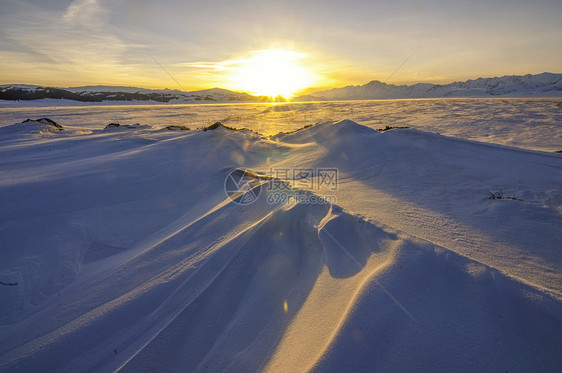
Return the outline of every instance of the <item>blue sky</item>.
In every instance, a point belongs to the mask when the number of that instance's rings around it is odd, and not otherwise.
[[[339,86],[365,83],[373,79],[384,80],[409,56],[414,55],[388,82],[397,84],[421,82],[444,83],[478,77],[562,71],[562,1],[541,0],[537,1],[380,1],[349,0],[345,1],[231,1],[65,0],[1,0],[0,5],[0,84],[21,83],[66,86],[102,84],[111,85],[130,85],[154,88],[178,88],[148,55],[153,56],[188,89],[225,87],[228,61],[244,58],[254,51],[273,47],[293,50],[307,55],[301,62],[322,77],[319,86]]]

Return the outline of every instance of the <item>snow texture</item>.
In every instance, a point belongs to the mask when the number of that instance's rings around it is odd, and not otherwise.
[[[294,132],[267,137],[250,131],[234,131],[222,126],[213,131],[174,131],[142,125],[131,128],[103,130],[108,121],[84,128],[56,118],[63,131],[44,131],[45,120],[0,126],[0,371],[123,371],[333,372],[466,371],[554,372],[562,369],[562,189],[562,155],[445,136],[418,129],[395,129],[383,132],[351,120],[329,121]],[[258,200],[246,205],[234,203],[223,191],[228,172],[241,166],[263,176]],[[333,190],[309,190],[298,186],[306,179],[271,177],[271,169],[338,168],[338,186]],[[306,196],[333,196],[331,204],[269,202],[266,189],[278,180],[292,185],[293,190]],[[485,192],[503,189],[518,199],[490,200]],[[90,116],[90,108],[64,110],[60,118]]]

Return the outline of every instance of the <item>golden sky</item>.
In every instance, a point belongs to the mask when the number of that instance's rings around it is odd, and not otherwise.
[[[153,61],[152,56],[189,90],[217,87],[254,92],[258,80],[273,79],[267,68],[257,66],[256,59],[278,61],[274,55],[258,57],[266,50],[284,50],[291,63],[282,67],[307,87],[334,87],[387,79],[407,58],[411,57],[387,83],[406,84],[421,82],[445,83],[479,77],[548,72],[562,73],[562,26],[562,2],[558,0],[518,1],[387,1],[365,0],[333,1],[266,1],[94,0],[1,0],[0,5],[0,84],[22,83],[64,87],[87,85],[121,85],[151,88],[178,88],[168,75]],[[261,79],[248,71],[261,71]]]

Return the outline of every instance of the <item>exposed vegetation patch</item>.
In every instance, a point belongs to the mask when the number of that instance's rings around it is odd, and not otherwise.
[[[103,129],[121,128],[126,128],[130,129],[139,128],[142,126],[138,123],[137,123],[130,125],[122,125],[119,123],[110,123]]]
[[[487,191],[487,196],[488,194],[489,199],[498,200],[504,199],[517,200],[522,201],[514,195],[506,195],[502,189],[498,190],[500,191],[495,192]]]
[[[383,132],[394,129],[406,129],[411,127],[405,126],[388,126],[388,125],[384,127],[386,128],[377,129],[378,131]]]
[[[27,119],[21,123],[26,123],[33,122],[42,124],[47,126],[53,129],[60,131],[64,130],[63,126],[48,118],[44,117],[45,118],[35,119],[37,120]]]
[[[258,132],[251,129],[245,128],[237,128],[226,126],[221,122],[219,121],[211,125],[206,127],[203,127],[201,130],[205,132],[209,130],[215,130],[219,128],[224,128],[233,131],[248,131],[256,134],[261,136],[262,135]]]
[[[165,129],[170,130],[184,130],[189,131],[190,129],[190,128],[186,126],[170,125],[168,126],[166,126]]]
[[[222,127],[223,128],[230,130],[236,131],[240,130],[235,128],[226,126],[219,121],[218,121],[213,124],[209,126],[201,128],[205,132],[209,130],[215,130]]]

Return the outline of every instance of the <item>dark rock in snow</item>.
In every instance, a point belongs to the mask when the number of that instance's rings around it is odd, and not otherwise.
[[[64,130],[63,126],[48,118],[44,117],[45,118],[35,119],[37,120],[27,119],[21,123],[38,123],[48,127],[51,129],[55,130],[60,131]]]
[[[148,128],[150,128],[150,126],[144,125],[146,126],[142,126],[138,123],[137,123],[130,125],[122,125],[119,123],[110,123],[103,129],[106,130],[116,128],[121,128],[134,129],[143,127]]]
[[[215,130],[219,128],[223,128],[231,130],[237,130],[237,129],[230,127],[228,127],[224,125],[220,122],[215,122],[215,123],[209,126],[203,128],[202,130],[205,132],[209,130]]]
[[[166,127],[165,128],[165,129],[170,130],[185,130],[189,131],[190,129],[190,128],[186,126],[170,125]]]

